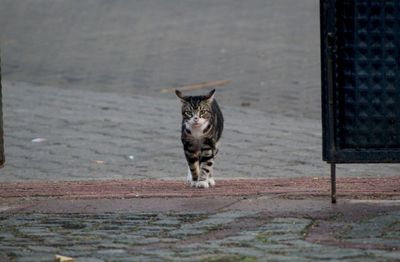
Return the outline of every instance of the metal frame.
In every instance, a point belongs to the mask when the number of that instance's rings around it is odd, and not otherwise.
[[[337,27],[340,21],[335,20],[340,16],[337,14],[341,0],[320,0],[321,63],[322,113],[323,141],[323,160],[327,162],[331,165],[331,197],[332,203],[336,203],[336,163],[400,163],[400,148],[345,148],[340,145],[338,135],[338,120],[337,118],[340,114],[340,109],[339,96],[341,87],[338,83],[338,74],[340,65],[337,51],[340,40],[339,30]]]
[[[323,139],[323,157],[325,161],[327,155],[336,156],[335,129],[335,125],[334,121],[335,117],[334,105],[335,107],[334,87],[335,79],[334,60],[336,52],[335,43],[335,35],[336,31],[335,24],[335,14],[336,12],[334,0],[320,0],[320,24],[321,50],[321,76],[322,88],[323,90],[321,94],[322,108]],[[331,162],[331,202],[336,204],[336,167],[335,162]]]
[[[337,79],[338,64],[337,49],[338,35],[336,25],[336,20],[337,4],[341,1],[333,0],[320,0],[321,22],[321,71],[322,93],[322,114],[323,136],[323,160],[329,163],[400,163],[400,148],[345,148],[338,145],[338,139],[336,135],[337,129],[337,117],[340,108],[338,96],[341,87],[338,84]]]

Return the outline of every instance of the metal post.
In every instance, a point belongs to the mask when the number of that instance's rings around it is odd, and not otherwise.
[[[335,161],[336,155],[336,151],[335,128],[335,119],[334,112],[335,108],[334,95],[335,95],[334,90],[334,61],[335,43],[334,33],[328,33],[327,36],[328,55],[327,60],[328,87],[329,105],[329,109],[328,113],[330,142],[331,152],[331,158]],[[331,199],[332,203],[336,203],[336,163],[331,161]]]
[[[331,201],[334,205],[337,201],[336,200],[336,165],[335,163],[331,163]]]
[[[2,102],[2,93],[1,74],[1,55],[0,57],[0,168],[4,166],[5,161],[4,148],[4,138],[3,125],[3,121]]]

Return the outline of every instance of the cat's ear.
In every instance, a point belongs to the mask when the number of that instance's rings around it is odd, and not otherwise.
[[[183,93],[178,90],[175,90],[176,97],[177,96],[180,100],[181,102],[185,102],[185,100],[182,94]]]
[[[213,101],[215,94],[215,89],[212,90],[205,96],[208,101],[211,102]]]

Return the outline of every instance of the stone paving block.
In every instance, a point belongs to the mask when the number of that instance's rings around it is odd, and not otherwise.
[[[300,257],[296,255],[291,255],[285,254],[287,255],[281,255],[267,254],[264,261],[280,261],[285,262],[285,261],[289,262],[293,261],[306,262],[313,261],[309,258]]]
[[[151,244],[158,243],[162,242],[160,240],[160,238],[156,237],[149,237],[143,236],[141,240],[136,244],[139,245],[146,245]]]
[[[126,235],[120,236],[114,240],[114,244],[115,243],[119,244],[118,243],[126,245],[139,245],[143,243],[143,237],[137,234],[132,234],[130,235]]]
[[[38,253],[53,253],[51,254],[57,253],[58,249],[58,248],[46,246],[27,246],[27,248],[33,252]]]
[[[240,256],[247,257],[250,259],[252,258],[254,259],[258,258],[259,259],[266,256],[266,252],[265,251],[254,248],[235,247],[228,247],[230,248],[225,248],[222,250],[220,251],[226,254],[235,254]]]
[[[182,250],[177,250],[176,252],[179,257],[184,258],[188,258],[193,260],[195,258],[201,260],[201,258],[202,258],[206,257],[215,252],[217,252],[214,250],[206,249],[202,246],[200,245],[199,247],[195,249],[190,247],[190,246],[186,248],[182,248]]]
[[[275,254],[288,253],[292,252],[293,249],[294,248],[289,245],[281,243],[263,243],[259,241],[254,241],[252,245],[253,247],[263,251],[269,254]]]
[[[346,239],[346,241],[355,243],[370,244],[374,244],[378,246],[386,246],[394,248],[400,249],[400,239],[387,239],[376,237],[366,237],[362,238],[358,238]]]
[[[104,262],[104,260],[98,258],[88,257],[77,257],[76,260],[76,262]]]
[[[190,228],[196,230],[196,229],[205,231],[215,229],[221,226],[227,225],[227,224],[231,223],[237,219],[244,217],[249,217],[253,216],[257,214],[257,212],[248,212],[234,211],[230,211],[228,212],[223,212],[211,215],[210,215],[206,218],[194,223],[188,224],[182,226],[181,229],[185,229]]]
[[[35,86],[25,83],[16,83],[4,82],[4,88],[5,138],[7,161],[5,168],[1,172],[0,181],[31,180],[41,179],[52,180],[60,180],[164,178],[186,179],[186,165],[179,139],[180,115],[176,99],[134,96],[130,97],[107,93],[100,93],[77,90],[59,89],[42,86]],[[264,112],[246,108],[223,106],[226,119],[226,128],[221,144],[221,153],[216,163],[217,179],[244,178],[294,177],[307,176],[320,177],[329,174],[328,166],[320,160],[320,150],[321,132],[318,120],[282,115],[278,113]],[[399,169],[394,165],[375,165],[366,167],[362,165],[347,165],[338,167],[338,172],[354,177],[369,175],[392,176],[397,174]],[[46,138],[43,143],[31,143],[33,138]],[[96,160],[104,161],[104,164],[94,164]],[[131,117],[138,114],[142,117]],[[134,159],[128,159],[132,155]]]
[[[236,236],[231,236],[218,241],[217,242],[221,244],[219,245],[224,245],[228,246],[233,245],[240,245],[238,246],[245,245],[250,245],[249,241],[251,241],[255,239],[258,233],[259,232],[254,232],[254,234],[248,234],[248,232],[242,232]]]
[[[384,233],[383,237],[389,239],[400,239],[400,225],[399,223],[395,223],[397,224],[391,225],[390,229],[387,229]]]
[[[269,224],[268,224],[260,228],[260,229],[266,233],[280,234],[293,233],[301,233],[301,231],[305,229],[308,224],[278,224],[273,223]],[[309,223],[311,222],[310,220]]]
[[[301,239],[302,236],[298,234],[291,233],[281,234],[271,234],[263,232],[260,232],[258,236],[256,237],[262,242],[275,244],[277,243],[289,241]]]
[[[363,257],[362,260],[363,262],[365,261],[368,262],[385,262],[389,260],[381,258],[376,258],[372,256],[370,257]],[[349,258],[347,259],[346,260],[346,261],[351,262],[356,262],[361,260],[360,258]]]
[[[400,222],[399,216],[399,212],[391,212],[391,213],[363,220],[359,223],[352,223],[345,227],[345,230],[340,233],[340,237],[349,242],[356,243],[369,244],[379,246],[385,246],[388,248],[395,248],[400,246],[400,241],[396,235],[396,231],[397,233],[396,227]]]
[[[299,219],[291,217],[272,219],[259,218],[260,226],[249,229],[243,228],[239,231],[227,232],[228,228],[215,228],[211,231],[207,230],[208,226],[204,221],[209,221],[211,226],[220,223],[219,219],[224,216],[223,212],[220,216],[205,213],[187,214],[161,214],[151,213],[139,215],[133,213],[121,214],[106,213],[98,215],[66,214],[51,215],[47,214],[19,214],[0,220],[0,234],[11,234],[14,229],[5,225],[12,225],[22,232],[28,232],[32,229],[40,229],[44,232],[50,228],[54,234],[45,234],[40,238],[31,238],[25,233],[7,240],[0,247],[0,251],[7,255],[21,260],[38,255],[52,255],[56,253],[78,258],[94,258],[106,261],[135,261],[139,258],[149,261],[169,260],[174,261],[198,261],[222,257],[237,257],[235,259],[254,258],[258,261],[285,261],[295,258],[300,261],[319,261],[323,260],[352,261],[369,261],[372,257],[377,261],[393,261],[400,252],[396,250],[380,250],[372,248],[365,250],[357,248],[340,248],[327,245],[317,244],[304,240],[303,231],[308,226],[312,219]],[[248,217],[257,218],[252,212],[233,212],[224,214],[234,220],[230,226],[234,228],[235,222]],[[141,226],[162,230],[165,234],[147,237],[142,232]],[[200,222],[204,230],[195,234],[190,234],[192,225]],[[180,224],[172,225],[160,223],[155,226],[155,222],[160,222],[164,220],[179,220]],[[139,224],[139,229],[133,233],[127,231],[125,223],[129,223],[129,228]],[[386,218],[373,220],[385,229]],[[172,234],[180,230],[180,238],[171,238]],[[353,239],[358,243],[366,239]],[[112,230],[102,230],[112,225]],[[84,224],[84,228],[73,226]],[[14,220],[18,222],[17,226],[12,224]],[[381,242],[385,244],[390,244],[395,242]],[[386,215],[398,215],[394,212]]]
[[[34,259],[34,261],[43,262],[49,262],[54,261],[54,259],[55,255],[51,255],[43,253],[36,253],[29,256],[18,257],[16,260],[18,262],[32,262],[33,257]]]
[[[8,232],[3,232],[5,233],[0,233],[0,241],[1,241],[15,237],[14,236],[14,235]]]
[[[1,251],[6,254],[12,254],[10,255],[18,254],[22,252],[30,252],[30,251],[20,246],[22,243],[12,240],[8,243],[9,242],[2,242],[2,245],[0,245],[0,251]],[[13,243],[18,243],[19,246],[17,246]]]
[[[346,248],[346,249],[341,248],[329,247],[324,247],[324,252],[319,252],[321,249],[316,246],[316,247],[311,249],[305,250],[300,250],[294,253],[299,254],[301,254],[306,257],[309,258],[320,260],[333,260],[342,261],[348,259],[356,258],[360,258],[368,256],[367,252],[360,250]]]
[[[102,241],[101,244],[98,245],[97,248],[102,249],[111,249],[118,250],[126,249],[127,247],[127,245],[122,244],[118,243],[114,243],[108,240],[109,241]]]
[[[294,225],[299,224],[309,224],[310,220],[311,219],[297,218],[289,217],[285,217],[283,218],[275,218],[271,221],[274,223],[279,224],[290,224]]]
[[[176,238],[181,239],[186,237],[189,236],[202,234],[208,231],[206,230],[208,229],[200,229],[187,227],[185,228],[176,230],[169,232],[169,234],[168,235],[173,238]]]
[[[69,256],[76,257],[83,257],[88,256],[90,257],[97,249],[98,251],[98,247],[94,245],[82,245],[74,244],[76,245],[72,245],[61,247],[59,253],[62,254]],[[57,243],[55,246],[58,247]]]
[[[29,228],[21,228],[17,230],[22,234],[30,236],[40,236],[51,233],[47,228],[42,228],[33,227]]]
[[[395,261],[399,259],[400,255],[400,253],[399,251],[387,252],[379,250],[368,250],[367,253],[371,256],[378,260],[391,260]]]
[[[174,218],[160,218],[160,220],[155,222],[153,222],[153,224],[163,226],[177,226],[181,224],[181,223],[178,219]]]
[[[103,249],[96,252],[96,254],[100,255],[102,257],[108,257],[113,258],[118,257],[122,257],[126,256],[126,250],[122,249]]]
[[[161,258],[153,256],[152,256],[135,255],[125,258],[116,258],[111,261],[120,262],[141,262],[145,261],[156,262],[170,261],[174,261],[165,258]]]

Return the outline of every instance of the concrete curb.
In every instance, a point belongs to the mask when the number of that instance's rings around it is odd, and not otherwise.
[[[203,197],[230,196],[244,196],[274,194],[296,197],[329,196],[330,180],[325,178],[319,178],[301,177],[303,178],[281,179],[247,179],[225,180],[217,181],[217,187],[206,189],[198,189],[189,187],[184,181],[174,180],[107,180],[71,181],[51,182],[47,181],[15,182],[6,182],[0,183],[0,198],[14,198],[29,197],[73,199],[118,198],[133,198],[176,197],[180,198]],[[400,180],[396,177],[372,178],[342,178],[338,179],[337,187],[339,197],[358,198],[363,197],[380,199],[400,196]]]

